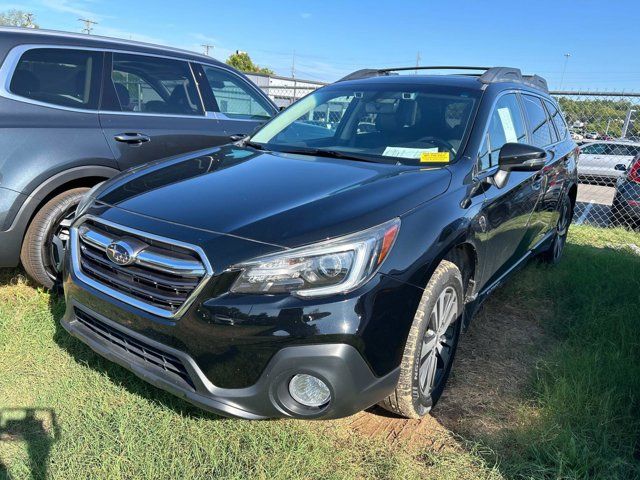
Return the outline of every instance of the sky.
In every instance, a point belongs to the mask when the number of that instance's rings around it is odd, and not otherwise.
[[[193,0],[167,1],[155,0],[2,0],[0,11],[15,8],[33,13],[41,28],[79,32],[82,26],[77,18],[88,18],[97,22],[92,33],[154,43],[203,52],[202,44],[213,45],[210,55],[223,61],[235,50],[247,51],[256,64],[270,68],[280,75],[291,75],[293,62],[296,78],[331,82],[359,68],[414,66],[418,56],[420,65],[467,65],[520,67],[524,73],[536,73],[547,78],[551,89],[601,91],[640,91],[640,54],[639,50],[640,0],[532,0],[528,1],[416,0],[347,0],[297,1]]]

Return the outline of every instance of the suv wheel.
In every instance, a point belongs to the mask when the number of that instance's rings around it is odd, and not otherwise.
[[[423,416],[435,406],[443,391],[450,373],[457,346],[461,328],[464,303],[462,276],[460,271],[454,263],[443,259],[427,284],[414,318],[407,341],[402,359],[400,376],[395,392],[380,403],[383,408],[408,418],[418,418]]]
[[[563,198],[560,208],[560,213],[557,225],[556,226],[552,242],[548,249],[541,254],[541,258],[546,262],[551,264],[555,264],[559,263],[563,253],[567,238],[569,229],[572,219],[572,207],[570,198],[566,194]]]
[[[28,228],[23,241],[21,252],[21,261],[28,275],[37,283],[47,288],[52,288],[59,276],[62,261],[61,253],[66,247],[69,236],[69,228],[74,218],[76,207],[83,196],[89,189],[87,188],[77,188],[63,192],[46,203],[35,215]]]

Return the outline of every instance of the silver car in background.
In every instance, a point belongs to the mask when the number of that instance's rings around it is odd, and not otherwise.
[[[640,143],[636,143],[621,141],[596,141],[587,143],[580,145],[580,154],[578,160],[578,174],[581,181],[589,183],[603,183],[612,184],[628,170],[632,161],[640,152]]]

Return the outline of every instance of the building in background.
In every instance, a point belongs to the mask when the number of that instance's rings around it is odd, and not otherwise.
[[[280,107],[286,107],[298,99],[319,88],[327,84],[321,82],[280,76],[255,73],[245,73],[247,77],[259,87]]]

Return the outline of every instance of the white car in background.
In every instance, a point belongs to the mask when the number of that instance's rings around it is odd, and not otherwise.
[[[595,141],[584,144],[580,146],[580,153],[577,164],[579,178],[583,181],[596,183],[600,182],[607,183],[612,183],[620,177],[624,175],[633,159],[640,153],[640,143],[634,143],[618,141]]]

